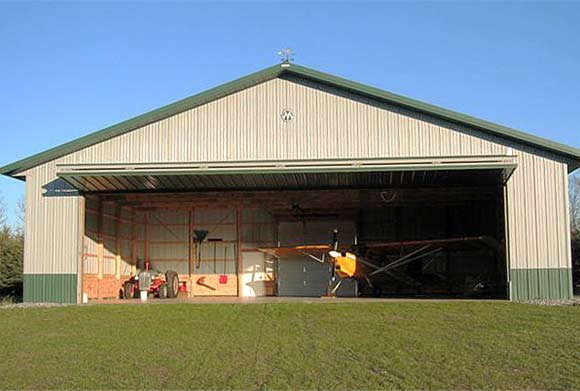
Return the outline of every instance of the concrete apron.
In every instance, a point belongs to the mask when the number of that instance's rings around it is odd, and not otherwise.
[[[92,300],[85,304],[80,305],[127,304],[125,305],[152,305],[175,304],[253,304],[276,303],[295,303],[318,304],[347,303],[433,303],[456,302],[495,302],[502,301],[507,303],[507,300],[494,300],[466,299],[460,298],[456,299],[448,298],[443,299],[435,298],[344,298],[322,297],[318,298],[308,297],[259,297],[251,298],[229,297],[217,297],[212,297],[177,298],[173,299],[148,299],[145,303],[137,299],[114,299]]]

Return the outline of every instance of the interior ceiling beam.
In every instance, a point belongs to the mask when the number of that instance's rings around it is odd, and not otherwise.
[[[314,192],[310,191],[246,192],[176,193],[144,193],[100,194],[104,202],[113,202],[125,207],[149,208],[186,209],[193,207],[218,207],[239,206],[249,208],[265,208],[281,216],[289,216],[293,218],[300,218],[301,213],[297,213],[291,206],[298,203],[304,219],[308,215],[324,213],[332,213],[337,215],[352,214],[356,211],[365,208],[376,208],[392,206],[435,204],[443,204],[456,205],[471,201],[479,201],[496,200],[501,198],[502,191],[500,187],[478,188],[434,189],[427,190],[417,189],[405,189],[384,191],[380,190],[349,190],[339,191],[331,190]]]
[[[308,196],[312,197],[313,191],[309,190],[294,190],[258,191],[243,191],[173,192],[136,193],[132,192],[118,193],[101,193],[101,196],[113,200],[123,200],[132,201],[145,199],[149,201],[154,200],[166,201],[171,200],[193,200],[200,198],[222,197],[225,195],[231,196],[231,195],[249,198],[262,197],[280,197],[280,195],[286,195],[292,197]],[[317,190],[315,199],[322,195],[349,195],[358,194],[361,196],[380,193],[395,193],[407,196],[414,195],[427,197],[431,195],[436,195],[440,194],[451,195],[463,194],[467,195],[480,194],[495,194],[502,186],[467,186],[463,187],[423,188],[390,188],[386,189],[382,188],[368,189],[338,189]],[[94,193],[87,196],[92,197],[96,196]]]

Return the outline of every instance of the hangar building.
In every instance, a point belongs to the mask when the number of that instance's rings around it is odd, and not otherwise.
[[[387,297],[465,297],[516,300],[572,297],[572,282],[567,183],[569,174],[580,166],[580,150],[525,133],[294,64],[282,63],[0,168],[1,173],[27,182],[24,275],[24,300],[31,302],[79,302],[84,295],[90,299],[116,298],[124,294],[124,282],[147,264],[159,272],[174,271],[179,275],[180,297],[215,296],[276,296],[371,295]],[[341,253],[351,252],[358,258],[356,275],[334,291],[337,279],[328,250],[330,244]]]

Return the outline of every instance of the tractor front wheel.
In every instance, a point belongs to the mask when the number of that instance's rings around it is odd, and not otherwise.
[[[168,288],[167,284],[161,284],[159,288],[159,298],[162,299],[166,299],[168,296]]]
[[[179,292],[179,277],[177,273],[174,271],[170,270],[166,272],[167,297],[170,298],[176,298]]]

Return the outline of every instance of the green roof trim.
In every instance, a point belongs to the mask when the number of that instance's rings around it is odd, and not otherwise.
[[[15,174],[85,148],[132,131],[150,124],[170,117],[199,106],[274,78],[280,74],[281,67],[276,65],[200,93],[119,123],[55,147],[2,167],[0,167],[0,174],[13,176]]]
[[[265,69],[154,110],[74,140],[7,165],[0,168],[0,174],[14,176],[23,171],[112,138],[218,99],[283,75],[294,75],[371,98],[389,103],[488,133],[497,136],[515,141],[565,157],[573,162],[569,172],[580,167],[580,149],[569,146],[463,114],[412,99],[295,64],[282,63]]]

